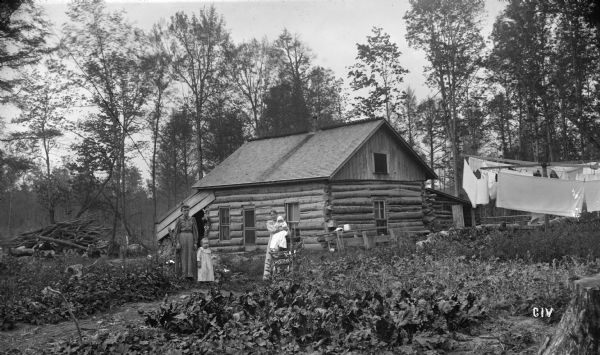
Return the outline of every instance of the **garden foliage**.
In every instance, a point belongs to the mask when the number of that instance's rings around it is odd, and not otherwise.
[[[59,295],[43,291],[48,286],[59,291],[67,298],[76,317],[82,317],[106,310],[122,303],[156,299],[179,287],[179,280],[172,275],[169,269],[151,261],[147,261],[115,265],[107,263],[99,263],[86,267],[81,277],[73,277],[64,271],[67,263],[60,259],[50,261],[30,258],[8,258],[3,261],[5,269],[0,280],[0,322],[21,322],[35,324],[53,323],[70,319],[67,306]]]

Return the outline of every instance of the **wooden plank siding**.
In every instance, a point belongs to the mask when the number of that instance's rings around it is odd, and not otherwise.
[[[212,192],[202,191],[196,191],[181,202],[190,206],[190,215],[193,216],[208,205],[214,200],[214,196]],[[157,224],[157,237],[159,240],[168,235],[170,230],[174,229],[178,218],[182,215],[179,205],[174,207],[163,216],[159,220]]]
[[[243,209],[253,207],[255,212],[256,240],[256,247],[266,248],[269,236],[266,226],[270,210],[275,209],[278,215],[285,215],[285,203],[299,203],[299,227],[301,237],[324,232],[324,204],[326,200],[326,183],[306,183],[271,185],[223,189],[214,191],[215,199],[208,209],[208,217],[210,225],[209,234],[209,244],[218,250],[231,251],[242,250],[244,246],[243,229]],[[219,211],[221,207],[229,207],[230,225],[230,240],[221,240],[219,236]],[[318,242],[309,238],[306,242]]]
[[[425,170],[416,161],[398,142],[393,136],[391,132],[383,126],[382,128],[376,131],[340,169],[334,176],[332,180],[377,180],[400,181],[424,181],[427,179]],[[382,153],[387,154],[387,160],[388,174],[376,174],[375,172],[373,153]]]

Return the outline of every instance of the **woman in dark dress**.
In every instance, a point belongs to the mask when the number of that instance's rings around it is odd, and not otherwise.
[[[181,270],[181,276],[195,280],[197,276],[196,253],[198,242],[198,232],[195,219],[189,215],[190,207],[184,204],[181,208],[182,215],[177,221],[174,234],[174,238],[176,245],[176,251],[180,254]]]

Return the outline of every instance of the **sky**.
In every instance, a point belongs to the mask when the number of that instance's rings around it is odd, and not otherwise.
[[[406,27],[403,17],[410,7],[409,0],[236,0],[207,1],[203,0],[172,1],[158,0],[106,0],[108,10],[125,10],[127,18],[137,26],[147,31],[161,19],[166,21],[178,11],[197,14],[203,7],[214,5],[218,13],[223,16],[225,24],[234,43],[238,44],[253,38],[259,39],[265,37],[273,41],[286,27],[291,33],[299,35],[300,39],[310,48],[315,56],[313,63],[333,70],[337,77],[344,79],[347,87],[348,81],[347,77],[348,67],[355,63],[356,43],[366,43],[366,39],[374,26],[383,28],[398,46],[401,53],[401,65],[410,72],[404,76],[404,89],[409,86],[414,90],[418,101],[437,92],[427,87],[424,66],[428,64],[424,53],[409,47],[405,39]],[[57,36],[61,26],[66,20],[67,0],[36,0],[44,9],[47,16],[54,24]],[[485,12],[481,19],[482,34],[487,41],[496,17],[507,4],[501,0],[484,0]],[[63,141],[52,159],[58,163],[69,149],[69,141]],[[133,160],[141,168],[144,179],[149,176],[147,161],[138,157]],[[3,105],[0,109],[5,117],[14,117],[19,111]]]
[[[149,29],[161,19],[167,20],[178,11],[197,14],[202,7],[213,5],[222,16],[234,42],[239,43],[255,38],[259,39],[263,37],[273,40],[286,28],[292,33],[299,35],[316,56],[314,62],[333,71],[347,82],[347,68],[355,63],[356,43],[366,43],[366,37],[371,34],[372,26],[380,27],[391,36],[391,40],[397,44],[402,54],[401,63],[409,72],[404,79],[404,84],[414,89],[418,100],[435,93],[426,86],[422,67],[427,63],[424,52],[410,48],[405,40],[406,28],[403,17],[410,6],[408,0],[279,0],[228,0],[214,1],[192,0],[175,2],[162,0],[139,0],[135,1],[107,0],[108,8],[112,10],[124,9],[128,18],[140,28]],[[51,20],[58,26],[68,19],[65,14],[68,0],[38,0]],[[499,0],[485,0],[485,13],[482,19],[482,31],[486,40],[490,34],[494,20],[506,4]]]

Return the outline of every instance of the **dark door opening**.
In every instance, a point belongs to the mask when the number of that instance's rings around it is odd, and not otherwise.
[[[194,215],[195,220],[198,231],[199,239],[201,240],[204,236],[205,238],[205,223],[206,219],[203,217],[205,217],[205,213],[204,209],[202,209]]]

